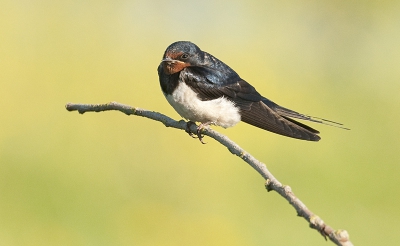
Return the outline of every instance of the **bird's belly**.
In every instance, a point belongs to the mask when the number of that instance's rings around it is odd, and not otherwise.
[[[188,86],[184,83],[180,82],[176,89],[175,89],[171,95],[165,95],[166,98],[171,105],[183,118],[196,122],[206,123],[207,122],[212,122],[216,125],[221,126],[225,128],[233,126],[238,123],[241,119],[239,108],[234,105],[234,103],[223,97],[216,99],[207,101],[203,101],[198,98],[196,93]]]

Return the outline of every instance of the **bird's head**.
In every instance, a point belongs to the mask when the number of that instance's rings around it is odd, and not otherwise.
[[[188,41],[179,41],[170,45],[166,50],[163,57],[162,61],[162,65],[163,69],[166,74],[173,74],[181,71],[185,68],[191,66],[195,66],[200,64],[204,58],[203,53],[197,45]]]

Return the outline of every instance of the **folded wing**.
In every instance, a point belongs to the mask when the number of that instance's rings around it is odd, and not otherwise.
[[[318,135],[318,131],[306,125],[289,118],[291,117],[318,122],[310,117],[303,115],[291,110],[284,108],[261,96],[250,84],[236,76],[232,76],[229,80],[225,79],[223,84],[213,82],[218,80],[218,76],[212,77],[210,69],[205,73],[202,68],[198,67],[194,69],[186,69],[181,72],[181,76],[185,76],[184,81],[190,85],[193,90],[197,92],[198,96],[201,100],[212,100],[217,98],[224,97],[234,102],[236,106],[240,108],[241,120],[256,127],[282,135],[294,138],[311,141],[317,141],[321,139]],[[214,79],[210,80],[210,76]],[[202,74],[209,74],[205,76]]]

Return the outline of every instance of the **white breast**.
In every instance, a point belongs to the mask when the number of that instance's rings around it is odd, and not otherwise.
[[[206,123],[207,122],[212,122],[216,125],[224,127],[224,128],[231,127],[238,123],[241,119],[238,108],[230,101],[223,97],[216,99],[208,101],[202,101],[198,98],[196,93],[188,86],[185,83],[181,82],[171,95],[165,95],[167,100],[171,105],[183,118],[196,122]]]

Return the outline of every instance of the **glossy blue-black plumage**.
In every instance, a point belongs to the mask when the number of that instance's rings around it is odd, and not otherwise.
[[[210,54],[201,50],[198,46],[190,42],[184,41],[180,41],[172,44],[168,47],[164,54],[163,59],[174,59],[187,65],[181,70],[172,74],[167,74],[163,68],[163,61],[158,68],[159,79],[162,90],[166,95],[171,95],[179,83],[184,83],[196,92],[198,98],[204,101],[224,97],[233,102],[240,110],[241,120],[247,123],[272,132],[286,136],[304,140],[315,141],[319,141],[318,131],[308,126],[289,118],[290,117],[322,123],[324,122],[282,107],[259,94],[254,87],[245,81],[232,69],[227,65]]]

